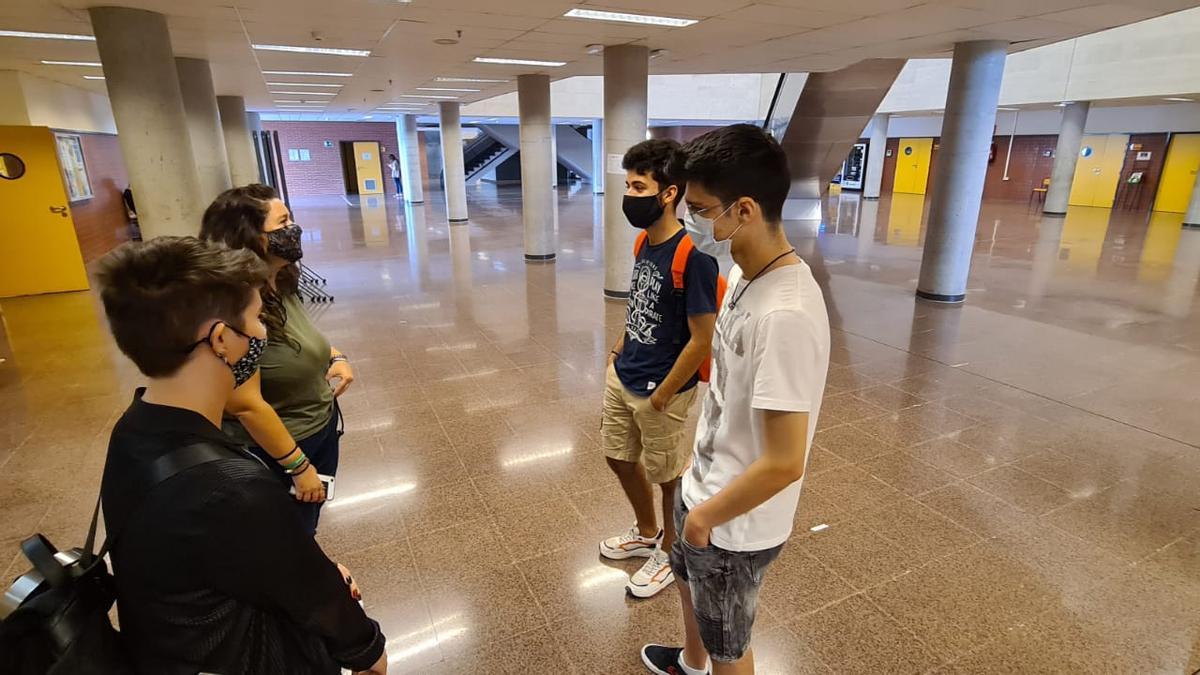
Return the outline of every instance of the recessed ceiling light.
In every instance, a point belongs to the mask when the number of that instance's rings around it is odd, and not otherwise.
[[[456,92],[479,92],[479,89],[463,88],[450,88],[428,87],[416,87],[416,90],[423,91],[433,91]]]
[[[440,38],[432,40],[436,44],[445,46],[458,44],[459,40],[452,38]]]
[[[40,63],[46,65],[72,66],[91,67],[102,67],[101,62],[73,61],[41,60]]]
[[[566,65],[566,62],[541,60],[486,57],[474,57],[473,62],[481,63],[507,65],[522,65],[533,66],[560,67]]]
[[[342,77],[351,77],[353,73],[337,72],[296,71],[286,71],[271,70],[267,71],[262,71],[264,75],[278,75],[301,76],[319,76]]]
[[[365,115],[361,118],[364,119],[371,119],[374,117],[371,115]]]
[[[370,55],[370,51],[366,50],[346,49],[281,45],[253,44],[252,47],[257,50],[266,51],[274,51],[296,53],[304,53],[345,56],[366,57]]]
[[[670,54],[669,50],[665,49],[654,49],[649,52],[649,59],[653,60],[661,58]]]
[[[589,44],[585,46],[585,51],[590,55],[599,55],[603,53],[604,49],[604,45],[600,44]]]
[[[1056,104],[1055,103],[1055,107],[1066,107],[1066,106],[1074,104],[1074,101],[1064,101]]]
[[[285,104],[301,104],[303,101],[295,100],[274,100],[274,103]]]
[[[105,76],[85,75],[84,74],[83,79],[88,80],[105,80]]]
[[[0,30],[0,37],[28,38],[37,39],[54,39],[80,41],[95,41],[95,37],[90,35],[54,33]]]
[[[697,20],[680,18],[605,11],[575,8],[562,15],[565,17],[624,23],[643,24],[673,27],[684,27],[692,25],[698,22]]]
[[[475,83],[507,83],[511,81],[506,79],[493,79],[483,78],[461,77],[436,77],[434,81],[441,82],[452,82]]]
[[[1016,111],[1020,110],[1018,108],[1006,107],[999,107],[998,106],[997,111]]]
[[[449,95],[422,95],[406,94],[404,95],[400,95],[401,98],[416,98],[437,99],[441,100],[446,99],[457,99],[461,97]]]
[[[267,86],[296,87],[312,87],[335,88],[342,87],[342,83],[304,83],[282,82],[267,82]]]
[[[273,94],[293,95],[316,96],[336,96],[339,94],[335,92],[305,91],[279,91],[273,90],[269,92]]]
[[[1173,102],[1192,102],[1195,100],[1190,98],[1174,97],[1167,97],[1162,100]]]

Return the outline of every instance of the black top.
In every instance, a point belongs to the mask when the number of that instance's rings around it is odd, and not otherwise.
[[[101,491],[106,525],[117,537],[111,556],[117,583],[117,602],[121,631],[141,673],[192,675],[201,671],[230,675],[242,673],[339,674],[341,666],[355,671],[369,668],[383,654],[385,637],[352,597],[340,573],[304,527],[290,498],[267,468],[197,412],[142,402],[142,389],[112,431]],[[230,448],[232,456],[184,470],[147,493],[138,479],[156,458],[201,439]]]
[[[622,351],[615,362],[616,373],[624,386],[635,395],[647,398],[666,377],[691,337],[687,316],[716,313],[718,265],[714,258],[694,248],[690,253],[684,276],[684,288],[678,293],[674,287],[671,268],[676,249],[687,231],[681,228],[673,237],[657,245],[645,244],[638,253],[633,268],[631,288],[627,306],[626,334]],[[699,375],[693,375],[679,392],[687,391],[696,385]]]

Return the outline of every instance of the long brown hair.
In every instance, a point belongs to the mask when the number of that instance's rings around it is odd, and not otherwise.
[[[279,198],[274,188],[261,184],[251,184],[222,192],[207,208],[203,216],[200,237],[205,240],[220,242],[233,249],[249,249],[266,262],[267,252],[263,237],[266,220],[270,210],[270,201]],[[285,328],[287,313],[281,299],[298,291],[299,265],[292,263],[281,269],[276,275],[274,287],[263,285],[263,321],[268,330],[268,337],[271,342],[287,343],[298,350],[299,346],[286,337]]]

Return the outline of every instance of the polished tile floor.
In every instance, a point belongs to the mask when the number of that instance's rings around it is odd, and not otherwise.
[[[825,288],[834,331],[827,394],[794,537],[767,578],[754,642],[761,672],[1189,673],[1200,667],[1200,388],[1200,231],[1181,230],[1179,216],[1075,209],[1064,219],[1044,219],[1020,203],[987,203],[983,211],[966,306],[942,307],[913,301],[921,250],[923,199],[906,195],[866,203],[849,194],[830,198],[826,224],[788,223],[789,232]],[[623,580],[637,566],[600,560],[595,541],[629,526],[632,516],[597,447],[598,412],[605,355],[623,320],[623,307],[601,301],[600,201],[575,185],[558,192],[560,261],[549,266],[523,263],[519,189],[471,188],[471,223],[448,227],[439,194],[415,209],[382,199],[310,198],[294,203],[311,266],[326,276],[336,303],[312,307],[319,325],[351,359],[360,379],[343,400],[347,429],[336,501],[327,506],[319,538],[326,550],[357,573],[370,611],[386,626],[393,670],[418,673],[637,673],[640,644],[681,637],[675,593],[640,602],[624,596]],[[95,297],[82,293],[0,301],[0,545],[8,578],[23,568],[12,555],[19,538],[38,529],[65,544],[81,541],[97,486],[108,431],[140,378],[109,341]]]

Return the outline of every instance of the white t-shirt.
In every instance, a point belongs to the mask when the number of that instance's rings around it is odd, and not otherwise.
[[[390,160],[389,163],[389,167],[391,171],[391,176],[394,178],[400,177],[400,169],[398,160]]]
[[[690,510],[710,498],[741,474],[764,453],[763,410],[808,412],[808,447],[811,448],[827,375],[830,346],[828,318],[823,296],[806,263],[772,269],[747,287],[740,267],[734,266],[715,328],[710,386],[704,400],[696,438],[692,467],[683,476],[683,499]],[[710,541],[717,547],[735,551],[758,551],[785,543],[791,532],[803,480],[795,482],[756,508],[713,529]]]

